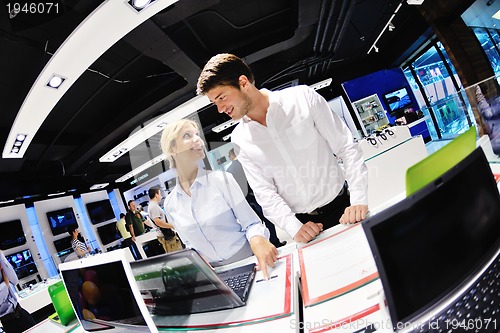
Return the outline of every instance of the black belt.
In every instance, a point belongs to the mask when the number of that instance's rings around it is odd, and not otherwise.
[[[332,201],[325,205],[321,207],[319,207],[310,212],[304,214],[313,215],[321,215],[330,211],[337,206],[338,199],[339,200],[340,200],[342,196],[347,194],[348,189],[347,182],[346,184],[345,182],[343,187],[338,194]]]
[[[13,319],[17,319],[21,317],[21,308],[19,304],[17,304],[13,312],[6,314],[0,317],[0,321],[8,321]]]

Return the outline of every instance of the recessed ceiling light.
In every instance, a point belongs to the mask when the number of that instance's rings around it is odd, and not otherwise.
[[[138,11],[140,11],[152,4],[155,1],[153,0],[130,0],[129,2],[132,7]]]
[[[91,190],[101,189],[109,185],[109,183],[102,183],[100,184],[94,184],[94,185],[90,187],[90,191]]]
[[[55,89],[59,88],[62,84],[64,81],[66,79],[58,75],[54,74],[50,79],[47,84],[48,87],[55,88]]]
[[[500,20],[500,10],[496,12],[492,17],[496,19]]]

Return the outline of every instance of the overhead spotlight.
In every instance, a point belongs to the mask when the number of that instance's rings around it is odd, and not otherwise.
[[[66,79],[61,76],[54,74],[51,78],[46,85],[46,86],[57,89],[58,88],[60,87],[65,80]]]
[[[388,28],[389,31],[391,32],[395,30],[395,27],[393,23],[391,23],[393,22],[389,23]]]
[[[16,137],[16,138],[11,149],[11,153],[18,154],[20,151],[21,147],[23,144],[27,136],[26,134],[18,134]]]
[[[377,53],[379,52],[379,48],[377,46],[373,46],[374,51]]]
[[[130,0],[129,3],[133,8],[139,12],[152,4],[155,0]]]
[[[425,1],[423,0],[407,0],[407,4],[410,5],[420,5]]]

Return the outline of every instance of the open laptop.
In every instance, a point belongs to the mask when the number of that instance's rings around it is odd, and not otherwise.
[[[97,331],[118,332],[158,332],[146,307],[136,284],[124,250],[116,250],[106,253],[100,254],[58,265],[60,272],[74,311],[83,329],[89,332]]]
[[[210,264],[194,249],[187,249],[136,261],[131,263],[132,270],[141,293],[148,308],[153,315],[168,315],[189,314],[234,308],[245,305],[247,297],[255,275],[255,267],[254,263],[235,268],[224,272],[216,273]]]
[[[468,332],[498,332],[500,320],[500,196],[490,168],[482,150],[478,148],[442,176],[407,198],[384,211],[365,220],[362,224],[375,259],[384,291],[393,327],[396,331],[426,331],[430,329],[459,332],[465,327],[471,328]]]
[[[476,128],[473,126],[466,131],[432,154],[410,167],[406,173],[406,195],[409,196],[415,192],[439,177],[471,153],[476,147]]]
[[[48,287],[48,292],[55,310],[55,313],[48,318],[63,325],[66,326],[74,319],[76,318],[76,316],[71,305],[71,303],[63,283],[62,281],[58,281]]]

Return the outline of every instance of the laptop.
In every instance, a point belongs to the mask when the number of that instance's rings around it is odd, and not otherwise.
[[[127,257],[126,252],[122,249],[96,255],[65,263],[59,265],[60,274],[69,296],[70,302],[77,317],[84,330],[90,332],[99,331],[114,332],[158,332],[147,309],[135,282]]]
[[[420,189],[443,174],[472,152],[476,147],[476,128],[473,126],[444,146],[432,154],[410,167],[406,173],[406,195],[408,196]]]
[[[500,194],[482,148],[478,148],[441,176],[417,192],[391,207],[363,221],[362,225],[367,237],[377,265],[393,327],[396,331],[425,331],[432,329],[457,332],[464,327],[474,328],[468,331],[497,332],[500,321],[500,289],[499,285],[500,269]]]
[[[63,325],[66,326],[74,319],[76,318],[76,316],[71,305],[70,300],[67,293],[62,281],[58,281],[48,287],[48,292],[55,310],[56,312],[52,315],[48,318]]]
[[[136,281],[148,309],[154,315],[181,315],[228,309],[244,306],[255,276],[255,264],[253,263],[222,272],[216,273],[210,264],[204,259],[200,253],[193,249],[182,250],[137,261],[131,262],[131,267]]]

